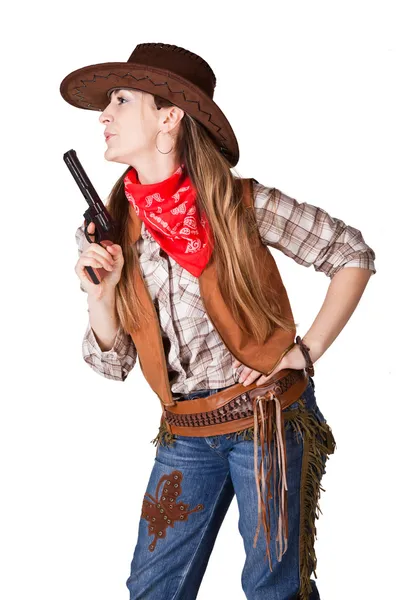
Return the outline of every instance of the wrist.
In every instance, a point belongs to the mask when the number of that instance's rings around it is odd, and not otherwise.
[[[109,308],[114,308],[116,303],[115,300],[115,287],[111,288],[100,290],[100,293],[97,295],[92,294],[88,294],[88,298],[87,298],[89,306],[92,305],[94,306],[103,305],[107,306]]]
[[[305,362],[305,366],[304,368],[306,372],[310,377],[314,376],[314,360],[311,348],[300,336],[296,336],[295,342],[298,346],[303,356]]]
[[[310,349],[309,352],[312,362],[315,363],[322,355],[324,351],[322,347],[318,342],[317,340],[308,338],[307,336],[303,336],[302,339],[303,343]]]

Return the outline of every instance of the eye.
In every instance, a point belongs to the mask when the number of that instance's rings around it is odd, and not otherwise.
[[[119,100],[124,100],[125,102],[128,101],[124,98],[120,96],[119,97],[118,95],[117,100],[119,104]]]

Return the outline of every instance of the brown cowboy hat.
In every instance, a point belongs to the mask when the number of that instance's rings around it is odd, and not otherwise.
[[[127,62],[110,62],[86,66],[72,72],[65,77],[60,86],[60,92],[65,101],[74,106],[84,109],[103,111],[110,102],[108,94],[114,89],[123,88],[138,89],[167,99],[202,123],[232,167],[236,165],[239,159],[239,150],[237,140],[228,120],[213,99],[216,78],[209,64],[199,56],[183,48],[174,45],[161,43],[141,43],[136,46]]]

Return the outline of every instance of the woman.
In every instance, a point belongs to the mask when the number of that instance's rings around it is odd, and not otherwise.
[[[312,204],[300,203],[278,190],[231,174],[240,156],[237,141],[228,120],[213,100],[216,78],[210,66],[200,56],[174,45],[151,43],[137,45],[127,62],[92,65],[70,73],[61,83],[62,98],[76,107],[101,111],[100,122],[105,127],[107,160],[129,165],[112,189],[107,206],[119,232],[111,247],[86,241],[84,229],[93,236],[96,224],[82,224],[75,233],[80,255],[75,270],[88,297],[89,321],[83,342],[83,358],[95,371],[108,378],[124,381],[139,357],[143,374],[160,399],[163,410],[154,464],[144,496],[138,536],[127,584],[131,599],[186,600],[195,599],[220,526],[233,497],[236,493],[246,557],[241,583],[247,599],[286,598],[320,598],[315,582],[310,577],[316,566],[314,543],[320,483],[328,456],[336,445],[330,428],[316,403],[313,365],[339,334],[355,308],[374,269],[375,254],[357,230]],[[322,310],[306,335],[293,341],[295,326],[286,292],[268,246],[276,247],[300,264],[323,272],[332,280]],[[95,284],[87,277],[86,266],[107,270],[100,284]],[[340,307],[332,301],[340,295]]]

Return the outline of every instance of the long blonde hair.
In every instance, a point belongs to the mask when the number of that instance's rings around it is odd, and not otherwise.
[[[243,323],[243,328],[260,343],[264,343],[278,325],[290,332],[294,325],[282,315],[276,290],[271,288],[266,293],[261,284],[251,241],[253,236],[259,234],[254,210],[247,210],[242,200],[243,190],[240,177],[234,177],[229,164],[204,126],[185,112],[180,124],[175,145],[178,164],[184,164],[196,193],[196,201],[199,213],[205,213],[213,233],[214,247],[212,258],[215,262],[216,273],[223,298],[238,323]],[[117,238],[113,241],[121,246],[124,258],[124,265],[116,291],[116,310],[124,331],[136,331],[142,318],[146,322],[148,318],[134,289],[133,276],[135,268],[139,268],[139,258],[135,244],[131,243],[129,232],[129,203],[125,195],[123,178],[132,167],[128,166],[113,186],[107,204],[108,211],[117,224]],[[157,108],[173,106],[171,102],[158,96],[153,96]]]

